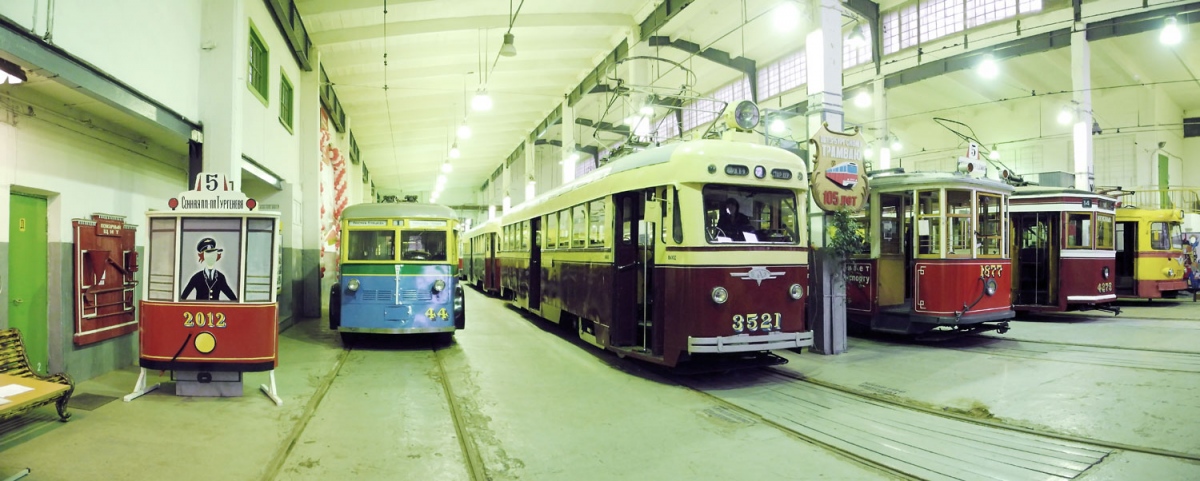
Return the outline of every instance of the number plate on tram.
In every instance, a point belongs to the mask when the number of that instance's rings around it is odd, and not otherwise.
[[[751,314],[736,314],[732,316],[732,328],[737,333],[761,331],[766,332],[781,329],[781,313],[753,313]]]

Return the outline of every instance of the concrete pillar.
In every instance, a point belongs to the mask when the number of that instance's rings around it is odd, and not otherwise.
[[[813,31],[806,37],[808,110],[807,115],[808,135],[810,139],[827,122],[829,130],[841,132],[845,123],[843,106],[841,6],[838,0],[813,0]],[[834,276],[835,269],[841,269],[840,260],[829,259],[825,249],[815,249],[813,253],[813,283],[810,289],[809,321],[814,331],[814,344],[810,351],[822,354],[837,354],[846,351],[845,276]],[[826,233],[824,218],[817,212],[810,214],[810,232],[815,246],[823,246]]]
[[[532,140],[526,139],[524,146],[525,179],[520,179],[525,191],[524,200],[528,201],[536,196],[537,192],[537,187],[536,180],[538,177],[538,172],[536,164],[536,146]]]
[[[202,2],[202,27],[199,95],[201,99],[199,111],[200,120],[204,127],[203,171],[224,174],[230,180],[237,181],[240,187],[242,157],[243,115],[242,108],[243,96],[249,94],[247,88],[249,27],[244,0]],[[272,24],[262,28],[275,28]]]
[[[1071,65],[1073,97],[1077,114],[1073,130],[1073,168],[1075,175],[1075,185],[1077,189],[1091,191],[1094,183],[1093,146],[1091,131],[1093,123],[1091,95],[1090,62],[1090,47],[1087,41],[1085,25],[1079,24],[1071,36]]]
[[[561,184],[567,184],[574,180],[578,160],[579,160],[575,147],[577,141],[575,137],[575,115],[574,108],[570,106],[568,101],[564,100],[562,107],[561,142],[562,140],[561,161],[562,169]]]
[[[874,116],[876,120],[877,133],[876,138],[877,140],[874,147],[877,152],[874,168],[877,170],[883,170],[891,168],[891,153],[887,139],[890,132],[888,127],[887,112],[887,97],[885,87],[885,83],[883,77],[878,77],[873,83],[873,96]]]
[[[298,93],[296,108],[298,124],[296,135],[300,145],[298,155],[300,178],[293,181],[300,186],[294,192],[293,199],[298,218],[293,220],[284,230],[293,229],[293,240],[299,243],[292,248],[299,252],[297,279],[287,287],[302,289],[302,295],[298,295],[300,314],[305,317],[320,317],[323,300],[327,297],[321,292],[320,257],[321,242],[320,223],[320,117],[321,107],[319,97],[320,89],[319,68],[320,56],[317,52],[313,58],[314,70],[301,72],[296,87]],[[295,238],[295,232],[299,232],[299,239]]]

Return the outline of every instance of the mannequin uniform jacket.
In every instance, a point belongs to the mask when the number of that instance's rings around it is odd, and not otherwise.
[[[238,301],[236,296],[227,283],[226,277],[220,271],[212,270],[213,278],[206,276],[204,268],[193,275],[181,295],[181,300],[187,300],[192,291],[195,290],[197,295],[195,300],[208,301],[224,300],[233,301]],[[225,299],[219,299],[223,293]]]

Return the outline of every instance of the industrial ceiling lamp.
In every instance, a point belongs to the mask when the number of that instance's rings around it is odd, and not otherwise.
[[[461,152],[457,146],[456,140],[452,145],[452,146],[449,152],[449,157],[452,159],[456,159],[461,156]]]
[[[865,37],[862,31],[862,26],[856,22],[855,25],[851,30],[847,38],[847,43],[852,47],[856,48],[866,43]]]
[[[441,172],[447,174],[451,172],[452,172],[453,168],[451,163],[450,163],[449,159],[445,159],[443,164],[441,168]]]
[[[903,146],[899,138],[893,134],[891,137],[890,150],[893,152],[897,152],[901,150]]]
[[[471,104],[473,110],[478,111],[487,111],[491,109],[493,105],[492,99],[488,94],[486,88],[480,88],[472,99]]]
[[[499,53],[503,56],[508,57],[514,57],[517,53],[514,44],[514,35],[511,33],[505,33],[503,39],[503,43]]]
[[[1166,18],[1163,29],[1161,30],[1159,39],[1162,44],[1169,46],[1173,46],[1179,44],[1182,39],[1182,33],[1178,27],[1176,17],[1172,16]]]
[[[472,136],[472,131],[465,119],[463,121],[457,129],[457,137],[460,139],[468,139]]]
[[[989,152],[987,157],[991,160],[1000,160],[1000,153],[998,149],[997,145],[993,144],[992,148]]]
[[[24,82],[27,80],[27,76],[21,67],[13,63],[3,59],[0,59],[0,84],[6,83],[13,84],[19,84]]]

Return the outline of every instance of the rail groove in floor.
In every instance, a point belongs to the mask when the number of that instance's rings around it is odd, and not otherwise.
[[[1195,373],[1200,372],[1200,354],[1154,351],[1096,346],[1088,346],[1032,341],[1008,340],[991,338],[988,343],[971,346],[960,350],[980,353],[1032,359],[1121,367]]]

